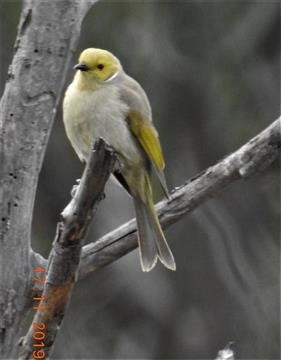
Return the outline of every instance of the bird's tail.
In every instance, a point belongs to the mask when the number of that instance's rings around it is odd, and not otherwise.
[[[146,175],[145,184],[145,199],[141,199],[140,196],[134,196],[134,201],[138,231],[138,239],[141,262],[142,270],[145,272],[152,270],[156,263],[158,258],[159,258],[163,265],[170,270],[176,270],[176,266],[173,255],[166,240],[157,216],[154,206],[151,187],[149,178]]]

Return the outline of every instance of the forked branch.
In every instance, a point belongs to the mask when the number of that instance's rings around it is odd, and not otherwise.
[[[200,205],[220,192],[227,186],[240,179],[245,180],[269,167],[270,164],[277,158],[280,153],[281,147],[281,118],[279,118],[264,130],[236,151],[226,157],[215,165],[210,167],[174,191],[171,195],[170,200],[162,201],[156,205],[161,224],[164,228],[176,222]],[[97,241],[84,246],[82,250],[82,255],[79,272],[79,277],[81,278],[98,269],[115,261],[136,248],[137,244],[136,225],[135,220],[131,220],[122,226],[107,234]]]
[[[277,118],[271,125],[240,148],[213,166],[210,167],[183,185],[172,192],[170,200],[161,201],[156,205],[161,224],[165,228],[181,219],[182,217],[196,208],[220,192],[227,186],[240,179],[245,180],[267,168],[280,154],[281,144],[281,118]],[[117,260],[137,247],[136,223],[133,219],[113,231],[105,235],[97,241],[84,246],[82,252],[79,270],[79,278],[83,278],[92,272],[97,270]],[[36,253],[33,253],[32,259],[35,266],[44,266],[46,260]]]
[[[104,193],[103,194],[105,184],[111,174],[115,161],[115,154],[109,148],[101,138],[96,144],[94,150],[86,166],[80,183],[72,200],[62,213],[62,219],[57,226],[57,231],[52,249],[47,266],[47,277],[45,282],[41,301],[35,314],[33,322],[27,334],[21,341],[22,350],[20,359],[38,358],[38,356],[42,358],[48,357],[51,351],[66,308],[70,299],[77,275],[82,243],[89,225],[99,202],[103,199]],[[35,342],[34,333],[40,333],[41,330],[44,346],[43,348],[34,347]],[[39,293],[35,298],[41,298]]]

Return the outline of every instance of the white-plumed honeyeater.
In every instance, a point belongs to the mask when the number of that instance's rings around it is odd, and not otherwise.
[[[147,97],[141,86],[132,78],[125,73],[119,60],[110,51],[92,48],[83,51],[79,58],[79,63],[73,68],[77,71],[65,94],[63,105],[63,119],[67,135],[73,147],[81,161],[87,161],[93,144],[98,138],[103,138],[116,152],[120,164],[114,170],[114,174],[117,179],[132,197],[134,201],[138,231],[138,239],[142,271],[149,271],[153,268],[159,258],[165,267],[175,271],[176,266],[172,253],[167,243],[162,230],[154,207],[151,183],[151,172],[155,172],[166,195],[169,196],[163,171],[164,167],[164,160],[157,132],[152,122],[151,108]]]

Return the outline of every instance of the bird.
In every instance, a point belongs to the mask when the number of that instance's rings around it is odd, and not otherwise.
[[[169,194],[164,173],[165,164],[158,133],[152,121],[152,113],[150,103],[144,90],[138,82],[126,73],[117,57],[107,50],[95,48],[87,48],[80,54],[78,63],[73,67],[76,71],[73,80],[66,90],[63,102],[63,120],[67,137],[75,151],[81,161],[86,162],[89,158],[93,144],[101,137],[114,149],[119,163],[113,168],[113,175],[132,198],[134,203],[136,218],[140,259],[142,271],[147,272],[153,269],[158,259],[167,269],[176,270],[176,264],[171,250],[166,240],[155,209],[151,181],[153,171],[156,175],[165,194],[169,199]]]

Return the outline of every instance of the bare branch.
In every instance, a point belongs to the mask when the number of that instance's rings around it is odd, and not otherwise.
[[[115,156],[112,151],[108,148],[103,140],[99,140],[95,146],[95,152],[93,152],[85,168],[81,182],[72,200],[62,213],[62,220],[57,226],[57,231],[53,246],[48,262],[47,278],[44,287],[43,294],[43,298],[34,317],[33,323],[40,324],[44,324],[45,335],[44,342],[44,358],[50,355],[53,345],[67,306],[72,293],[80,258],[81,248],[84,237],[99,202],[103,199],[104,195],[103,191],[105,184],[109,177],[115,162]],[[37,331],[32,324],[27,334],[21,343],[23,349],[20,359],[29,359],[35,349],[33,334]]]
[[[220,192],[227,186],[240,179],[247,179],[251,176],[255,175],[265,169],[277,158],[281,148],[281,120],[279,118],[263,131],[236,151],[223,159],[215,165],[207,169],[192,179],[182,186],[174,190],[169,201],[161,201],[156,205],[162,226],[165,228],[181,219],[186,214],[190,212],[200,205]],[[133,250],[137,247],[136,223],[134,218],[113,231],[105,235],[97,241],[89,244],[83,247],[79,271],[79,278],[83,278],[92,272],[97,270],[117,260]],[[35,264],[43,266],[46,264],[46,260],[34,252],[32,257]]]
[[[280,152],[281,145],[280,124],[280,118],[235,152],[231,154],[215,165],[209,168],[173,192],[169,201],[162,201],[157,204],[157,208],[161,223],[164,228],[174,223],[203,203],[221,191],[228,185],[239,179],[245,179],[256,174],[270,165]],[[80,265],[79,276],[81,278],[98,269],[113,262],[133,250],[137,247],[136,224],[135,220],[131,220],[122,226],[107,234],[97,241],[84,246],[82,250],[82,257]]]

